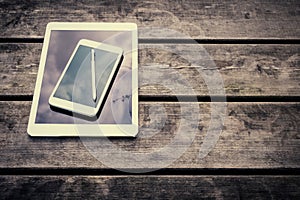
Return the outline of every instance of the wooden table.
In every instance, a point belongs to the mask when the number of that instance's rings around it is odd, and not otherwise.
[[[46,1],[48,2],[3,0],[0,4],[1,27],[0,38],[0,84],[0,128],[0,195],[2,199],[77,198],[100,198],[109,199],[138,198],[165,198],[188,199],[196,198],[239,199],[300,199],[300,180],[299,176],[300,156],[300,86],[300,59],[299,55],[300,17],[300,2],[296,0],[282,1],[269,0],[239,1],[235,0],[225,1],[209,0],[205,2],[194,0],[184,0],[116,1]],[[92,156],[85,148],[79,138],[32,138],[27,135],[26,131],[46,24],[53,21],[108,22],[135,22],[140,27],[162,27],[176,30],[190,36],[203,46],[212,58],[223,78],[225,91],[228,98],[226,118],[222,132],[214,149],[203,159],[199,159],[199,150],[209,123],[209,107],[219,102],[211,102],[205,84],[188,61],[175,54],[155,48],[162,43],[173,44],[179,51],[185,44],[191,49],[198,45],[186,43],[184,38],[153,40],[143,33],[139,34],[139,62],[140,80],[147,77],[170,84],[174,84],[168,69],[175,70],[187,79],[193,88],[193,94],[188,91],[176,94],[162,88],[151,85],[139,87],[139,98],[140,126],[156,126],[160,119],[149,116],[149,109],[156,105],[162,106],[167,114],[165,126],[158,133],[151,137],[138,137],[134,139],[114,139],[114,143],[129,151],[155,151],[167,144],[174,133],[181,117],[180,107],[184,104],[198,105],[203,114],[204,118],[193,125],[197,128],[195,140],[184,154],[170,165],[161,170],[143,174],[126,174],[107,167]],[[184,96],[185,102],[177,102],[176,95]],[[188,102],[194,97],[198,98],[198,102]],[[153,49],[141,47],[152,44]],[[187,133],[193,129],[186,127]]]

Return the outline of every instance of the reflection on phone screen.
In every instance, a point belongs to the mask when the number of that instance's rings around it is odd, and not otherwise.
[[[95,48],[94,50],[95,54],[95,68],[96,86],[97,96],[96,101],[93,100],[92,79],[91,61],[92,57],[91,52],[91,47],[80,45],[77,50],[56,91],[53,96],[55,97],[80,104],[92,107],[96,107],[102,94],[107,83],[108,79],[117,60],[118,54]]]

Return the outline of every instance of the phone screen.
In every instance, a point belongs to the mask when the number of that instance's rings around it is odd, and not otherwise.
[[[92,53],[91,48],[83,45],[79,45],[58,87],[54,94],[54,97],[62,99],[84,105],[92,107],[96,107],[103,92],[106,85],[114,66],[118,59],[119,54],[95,48],[94,49],[95,74],[96,92],[96,100],[93,99],[92,78]]]

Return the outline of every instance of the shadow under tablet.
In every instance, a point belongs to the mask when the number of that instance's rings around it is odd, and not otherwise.
[[[64,109],[53,106],[49,104],[51,110],[55,112],[57,112],[68,115],[70,116],[79,118],[84,120],[91,121],[96,121],[99,117],[104,106],[107,100],[108,96],[110,92],[114,82],[117,76],[119,70],[122,64],[122,62],[124,58],[123,54],[120,59],[116,69],[113,75],[112,79],[109,84],[108,88],[104,96],[103,100],[97,113],[96,116],[91,117],[77,113]]]

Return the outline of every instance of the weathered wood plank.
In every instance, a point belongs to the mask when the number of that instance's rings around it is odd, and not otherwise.
[[[225,91],[226,95],[239,96],[300,96],[300,90],[299,84],[300,80],[300,68],[299,45],[205,45],[201,46],[195,45],[171,45],[139,44],[139,66],[140,94],[152,96],[158,95],[193,95],[204,96],[209,94],[204,80],[202,77],[204,73],[209,73],[211,68],[217,68],[223,79]],[[0,44],[0,71],[1,77],[0,90],[0,94],[5,95],[33,95],[42,44]],[[199,58],[195,58],[195,54],[188,51],[199,51]],[[215,67],[211,64],[210,60],[214,61]],[[191,67],[192,63],[197,65]],[[205,70],[199,72],[200,68]]]
[[[123,199],[208,199],[300,199],[300,180],[298,176],[0,176],[0,187],[1,197],[5,199],[66,199]]]
[[[140,133],[136,139],[128,138],[110,139],[113,143],[122,149],[134,153],[160,151],[171,142],[175,135],[180,134],[178,126],[182,126],[185,134],[196,133],[195,138],[184,154],[166,168],[283,168],[300,168],[300,127],[299,123],[300,103],[228,103],[227,114],[222,132],[214,149],[203,159],[199,159],[199,151],[208,128],[210,119],[210,107],[219,103],[162,103],[140,102],[139,106],[140,118]],[[78,168],[103,169],[107,168],[89,153],[79,138],[31,138],[26,133],[31,102],[0,102],[0,149],[0,168],[60,168]],[[190,112],[181,109],[184,108],[194,109]],[[194,107],[199,105],[199,114]],[[114,157],[113,153],[107,152],[110,157]],[[186,120],[190,120],[190,124],[186,124]],[[199,118],[196,122],[191,119]],[[177,143],[180,149],[181,143]]]
[[[0,24],[1,30],[0,37],[39,37],[44,35],[45,27],[48,22],[59,21],[86,22],[133,22],[137,23],[139,27],[161,27],[173,29],[196,38],[287,38],[299,38],[300,33],[299,22],[299,1],[295,0],[283,1],[268,0],[242,1],[231,0],[225,2],[214,0],[204,1],[191,0],[193,1],[173,0],[164,1],[160,0],[140,1],[119,1],[115,0],[111,1],[97,1],[93,0],[81,2],[76,1],[59,1],[43,2],[35,0],[29,1],[10,1],[6,0],[0,2],[0,15],[1,19]],[[147,37],[149,36],[146,32],[140,31],[140,37]]]

